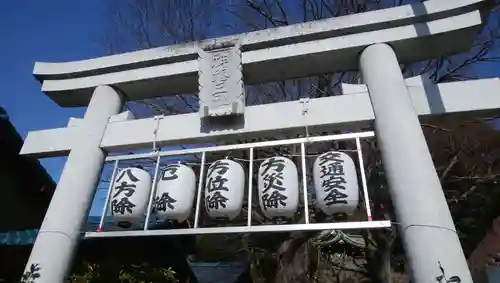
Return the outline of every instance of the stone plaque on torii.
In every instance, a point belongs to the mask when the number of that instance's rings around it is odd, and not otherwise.
[[[72,119],[66,128],[30,132],[20,154],[41,157],[68,155],[67,161],[27,264],[27,272],[33,264],[40,267],[38,282],[61,283],[68,272],[78,243],[81,239],[80,230],[86,218],[100,173],[108,152],[173,145],[225,141],[238,138],[302,132],[306,125],[310,134],[325,130],[354,129],[373,127],[381,152],[406,254],[414,283],[433,282],[440,273],[440,265],[450,274],[458,276],[462,282],[473,282],[434,166],[419,121],[433,115],[452,114],[458,119],[463,115],[480,116],[498,112],[500,108],[499,79],[491,79],[435,84],[430,83],[424,76],[404,79],[398,64],[417,61],[467,51],[471,48],[477,32],[483,27],[488,0],[431,0],[422,3],[277,28],[268,30],[128,53],[84,61],[61,63],[35,63],[34,74],[42,84],[42,91],[62,107],[88,106],[84,119]],[[252,84],[348,70],[360,70],[365,84],[341,86],[344,95],[339,96],[245,107],[243,83]],[[200,86],[200,113],[195,113],[135,120],[128,112],[120,113],[125,99],[134,100],[157,97],[166,93],[179,94],[197,91]],[[365,226],[348,226],[338,223],[333,226],[294,226],[289,229],[339,229],[388,227],[387,223],[367,220]],[[229,127],[202,121],[237,116]],[[294,141],[304,146],[305,140]],[[97,232],[85,236],[98,237]],[[250,227],[242,232],[254,232]],[[138,231],[146,235],[153,231]]]

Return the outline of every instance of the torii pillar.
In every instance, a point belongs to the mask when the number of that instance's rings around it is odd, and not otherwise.
[[[485,26],[484,17],[489,11],[488,0],[432,0],[393,8],[221,38],[82,61],[62,63],[36,63],[34,74],[43,83],[42,90],[62,107],[89,106],[84,118],[65,128],[29,132],[20,154],[40,157],[69,155],[64,169],[29,259],[25,274],[38,283],[63,283],[81,236],[80,230],[87,215],[106,152],[149,148],[153,142],[161,148],[168,145],[210,143],[223,139],[274,135],[278,133],[297,134],[307,126],[310,133],[366,127],[374,120],[378,140],[388,178],[389,187],[414,283],[440,282],[441,268],[445,271],[447,280],[454,276],[464,283],[473,282],[418,119],[447,113],[485,115],[498,112],[500,108],[500,80],[496,79],[456,82],[436,85],[417,84],[410,87],[401,74],[399,63],[409,63],[469,51],[477,34]],[[236,47],[234,54],[223,58],[241,57],[241,61],[230,70],[240,75],[234,85],[240,87],[242,76],[248,85],[357,69],[360,68],[369,92],[363,91],[364,86],[355,86],[361,91],[339,96],[313,99],[308,102],[307,120],[304,116],[304,105],[294,101],[247,107],[235,100],[243,94],[231,92],[230,107],[212,113],[234,112],[243,116],[239,123],[225,129],[203,124],[198,113],[170,116],[160,120],[150,118],[113,123],[108,119],[120,111],[124,100],[111,87],[119,89],[132,101],[162,96],[166,93],[175,94],[193,93],[199,90],[198,74],[204,76],[203,64],[198,63],[199,47],[215,45],[227,42]],[[433,100],[439,100],[440,107],[433,107]]]
[[[112,88],[108,86],[98,86],[93,94],[82,122],[78,127],[78,137],[68,157],[37,237],[29,258],[23,277],[27,279],[37,279],[36,282],[56,283],[65,282],[66,276],[69,272],[73,262],[73,258],[83,234],[82,230],[88,214],[106,155],[104,151],[99,147],[110,117],[121,112],[123,104],[123,98]]]
[[[368,88],[375,116],[375,129],[379,148],[381,152],[391,197],[396,213],[398,223],[397,227],[400,232],[407,258],[415,282],[441,282],[436,279],[436,274],[440,274],[440,266],[444,269],[447,276],[458,276],[462,282],[472,282],[471,276],[440,181],[434,166],[418,117],[414,108],[397,59],[393,50],[388,44],[376,44],[368,47],[361,53],[360,64],[363,79]]]

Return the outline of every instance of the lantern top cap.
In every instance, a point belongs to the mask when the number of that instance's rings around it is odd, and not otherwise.
[[[455,0],[451,1],[432,0],[421,3],[410,4],[392,8],[256,31],[242,34],[132,52],[86,60],[60,63],[51,63],[39,62],[35,63],[33,74],[42,84],[42,90],[60,105],[70,107],[87,105],[94,88],[99,85],[117,86],[126,93],[128,99],[133,100],[156,97],[167,93],[178,94],[197,91],[198,51],[207,47],[223,43],[235,44],[241,48],[243,68],[246,83],[257,83],[309,75],[313,71],[324,73],[336,71],[357,69],[357,55],[362,48],[375,43],[384,42],[392,44],[402,61],[416,61],[463,51],[471,45],[478,28],[482,23],[479,10],[487,9],[488,0]],[[298,61],[309,57],[313,61],[298,70],[286,66],[296,66]],[[345,38],[359,34],[367,34],[358,40]],[[274,69],[292,70],[288,72],[275,72]],[[343,58],[344,63],[330,64]],[[419,48],[424,44],[433,48]]]

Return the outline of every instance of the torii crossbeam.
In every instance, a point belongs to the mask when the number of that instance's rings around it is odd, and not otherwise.
[[[214,39],[68,63],[35,63],[34,75],[42,84],[42,91],[63,107],[88,106],[84,119],[71,120],[67,128],[30,132],[21,153],[39,157],[69,155],[26,267],[27,275],[33,266],[41,267],[37,282],[62,283],[69,269],[94,192],[107,152],[148,147],[189,143],[225,141],[238,137],[270,136],[276,133],[292,133],[307,127],[311,132],[336,129],[356,129],[362,127],[374,127],[388,178],[389,187],[413,280],[417,283],[434,282],[441,273],[440,266],[463,282],[473,282],[443,192],[421,129],[419,121],[434,115],[447,114],[475,116],[497,113],[500,108],[500,80],[494,79],[447,83],[435,85],[420,77],[404,80],[398,64],[469,51],[478,31],[483,27],[488,8],[486,0],[431,0],[421,3]],[[322,73],[360,69],[365,85],[343,85],[343,96],[244,107],[244,94],[241,79],[247,84],[309,76]],[[177,94],[196,91],[199,87],[203,103],[199,113],[136,120],[127,113],[120,114],[124,101],[156,97],[166,93]],[[226,94],[224,102],[206,90],[220,87],[219,82],[206,84],[206,75],[211,72],[204,59],[214,55],[228,57],[228,79],[220,90]],[[240,116],[229,128],[203,121],[220,116]]]

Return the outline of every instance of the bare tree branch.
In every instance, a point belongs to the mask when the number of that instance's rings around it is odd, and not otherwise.
[[[110,0],[108,4],[111,8],[110,17],[112,21],[104,43],[111,52],[128,51],[250,31],[269,27],[277,27],[295,23],[351,14],[419,2],[419,0],[312,0],[292,1],[270,0],[252,0],[223,2],[214,0],[146,0]],[[438,119],[422,124],[436,167],[441,174],[440,179],[459,230],[468,235],[463,240],[466,251],[472,246],[475,231],[480,229],[461,224],[460,220],[473,211],[484,216],[487,205],[479,207],[474,200],[480,199],[485,204],[484,195],[497,193],[500,180],[500,154],[494,145],[500,142],[497,133],[489,126],[500,118],[495,116],[490,118],[471,121],[459,125],[442,122]],[[478,78],[477,71],[484,65],[495,66],[500,59],[498,51],[500,33],[498,12],[500,5],[498,0],[493,3],[494,9],[484,29],[478,33],[476,41],[470,52],[405,65],[402,70],[405,75],[429,74],[434,83]],[[359,72],[344,72],[297,79],[246,86],[247,105],[253,105],[294,100],[304,96],[315,98],[341,94],[340,83],[358,83]],[[353,265],[362,264],[366,267],[363,275],[381,281],[381,277],[390,278],[391,274],[383,274],[370,269],[373,265],[380,271],[385,268],[395,270],[400,260],[386,258],[388,253],[401,253],[398,240],[394,230],[381,232],[363,231],[366,247],[361,253],[365,255],[364,263],[354,261]],[[365,165],[374,214],[378,219],[394,219],[391,203],[387,191],[382,161],[375,141],[363,143],[363,151],[366,156]],[[198,96],[194,93],[127,103],[127,107],[140,117],[162,114],[167,115],[198,111]],[[276,154],[291,154],[291,148],[271,148],[258,151],[259,158]],[[348,145],[331,143],[308,149],[310,154]],[[359,272],[343,263],[336,262],[336,267],[351,272]],[[284,246],[278,245],[266,249],[271,256]],[[254,216],[257,221],[266,222],[264,215],[259,215],[256,207]],[[275,274],[271,272],[264,277],[275,279]],[[249,252],[249,257],[257,255]],[[384,263],[377,266],[376,261]],[[288,241],[283,239],[282,245]],[[262,270],[264,266],[256,266]],[[238,140],[243,143],[248,140]]]

